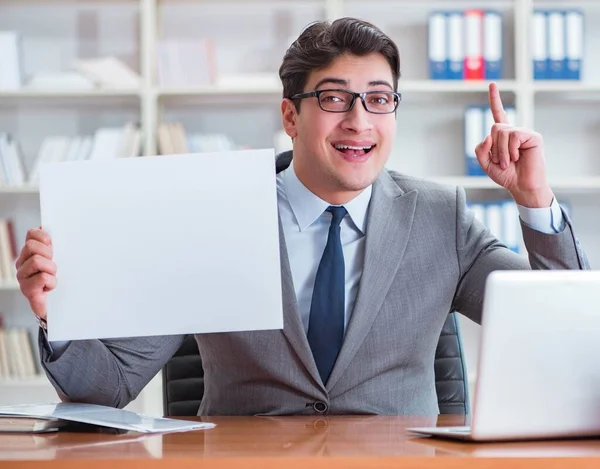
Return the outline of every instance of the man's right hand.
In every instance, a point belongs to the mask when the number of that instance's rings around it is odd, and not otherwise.
[[[17,271],[17,278],[22,292],[29,301],[32,311],[40,318],[46,320],[46,294],[56,287],[56,265],[52,259],[53,255],[51,239],[49,235],[41,229],[30,229],[27,234],[25,244],[15,264]]]

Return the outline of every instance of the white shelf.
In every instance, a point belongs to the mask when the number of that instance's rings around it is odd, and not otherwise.
[[[282,91],[282,86],[244,86],[246,87],[232,86],[206,85],[205,86],[189,87],[158,88],[156,92],[157,96],[162,97],[191,96],[208,96],[231,95],[281,95]]]
[[[0,282],[0,291],[19,291],[20,287],[16,280],[13,282]]]
[[[21,186],[0,186],[0,194],[35,194],[39,193],[39,187],[35,186],[27,185]]]
[[[455,93],[487,92],[490,81],[484,80],[471,81],[463,80],[404,80],[400,79],[398,87],[400,92],[415,92],[438,93]],[[514,80],[495,80],[500,91],[511,91],[516,92],[519,88],[519,83]]]
[[[131,89],[119,89],[75,90],[71,91],[67,90],[43,90],[22,89],[13,91],[0,91],[0,99],[12,99],[45,98],[49,99],[64,98],[96,98],[119,97],[140,97],[142,93],[141,90]]]
[[[587,83],[580,81],[547,80],[549,81],[534,81],[532,87],[534,92],[538,93],[553,92],[561,93],[562,92],[600,92],[600,83]]]
[[[24,378],[0,378],[0,388],[5,387],[51,387],[51,384],[48,379],[45,375],[36,375],[36,376]]]
[[[465,176],[463,177],[433,177],[428,179],[442,184],[455,185],[460,186],[466,189],[479,189],[506,190],[498,185],[486,176],[479,177],[475,176]],[[600,191],[600,177],[567,177],[565,178],[550,179],[550,186],[555,190],[585,190]]]

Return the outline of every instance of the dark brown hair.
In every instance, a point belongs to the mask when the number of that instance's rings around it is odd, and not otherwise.
[[[366,55],[370,53],[381,53],[390,65],[393,77],[393,86],[396,91],[400,74],[400,61],[398,48],[394,42],[378,28],[369,22],[353,18],[340,18],[331,23],[323,21],[313,23],[303,31],[286,52],[279,70],[279,75],[283,85],[283,98],[289,98],[303,91],[311,71],[328,67],[340,56],[348,53],[359,56]],[[299,111],[299,101],[295,104]]]

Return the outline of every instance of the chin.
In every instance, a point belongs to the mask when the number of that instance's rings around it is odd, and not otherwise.
[[[341,187],[342,188],[347,191],[361,191],[373,183],[378,177],[378,172],[377,174],[361,175],[361,177],[346,177],[342,176],[338,178],[338,182]]]

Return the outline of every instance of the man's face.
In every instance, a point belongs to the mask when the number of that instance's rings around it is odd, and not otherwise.
[[[282,104],[283,120],[286,131],[294,140],[294,168],[299,178],[308,189],[331,204],[341,204],[350,200],[375,181],[389,157],[395,136],[396,122],[394,114],[372,114],[365,109],[361,100],[357,99],[352,110],[340,113],[326,112],[320,108],[316,97],[301,99],[300,113],[297,113],[291,101],[285,99]],[[322,89],[343,89],[356,92],[371,91],[394,91],[392,71],[384,56],[376,52],[365,56],[343,55],[327,68],[310,72],[304,92]]]

